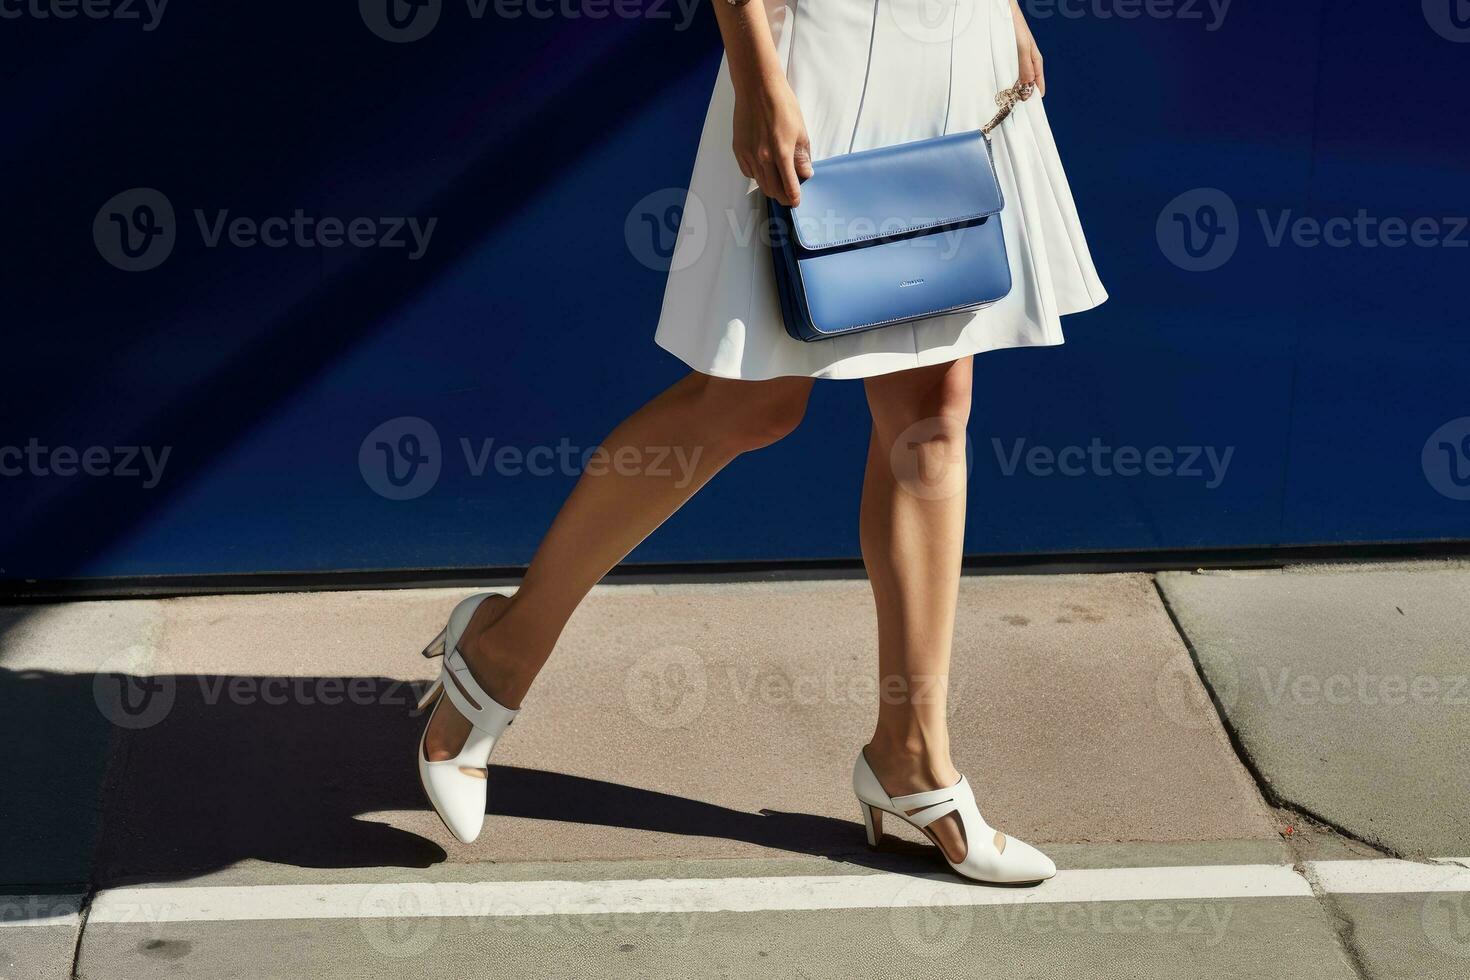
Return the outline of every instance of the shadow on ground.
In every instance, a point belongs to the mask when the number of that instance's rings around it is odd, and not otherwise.
[[[250,859],[309,868],[428,867],[448,858],[439,842],[364,815],[428,809],[409,755],[423,723],[414,683],[386,678],[81,674],[0,670],[0,700],[33,748],[4,763],[4,785],[23,787],[0,811],[0,838],[25,844],[0,867],[7,880],[91,882],[99,887],[128,882],[182,880]],[[492,765],[490,814],[730,840],[889,870],[934,872],[931,849],[899,842],[882,854],[865,850],[857,823],[803,813],[745,812],[661,792],[550,771]]]

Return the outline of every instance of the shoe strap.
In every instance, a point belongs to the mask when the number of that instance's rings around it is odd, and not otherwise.
[[[905,815],[907,820],[920,829],[951,813],[959,811],[962,821],[968,811],[978,813],[972,791],[966,779],[963,775],[958,783],[950,787],[891,798],[891,804]]]
[[[456,709],[477,729],[497,739],[512,722],[519,712],[502,706],[486,693],[475,679],[458,647],[446,653],[443,665],[444,677],[444,692]]]

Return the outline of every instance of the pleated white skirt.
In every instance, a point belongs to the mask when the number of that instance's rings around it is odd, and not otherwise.
[[[720,377],[757,380],[783,376],[859,378],[941,363],[987,350],[1063,343],[1060,317],[1092,308],[1105,301],[1040,97],[1020,105],[994,135],[995,162],[1006,203],[1001,219],[1014,281],[1009,296],[985,309],[807,343],[785,333],[764,226],[766,205],[757,187],[741,174],[732,153],[734,93],[726,65],[722,63],[707,113],[667,284],[655,341],[697,371]],[[995,94],[1015,82],[1018,72],[1016,41],[1008,0],[753,0],[765,4],[778,50],[803,113],[816,160],[860,150],[978,129],[995,113]]]

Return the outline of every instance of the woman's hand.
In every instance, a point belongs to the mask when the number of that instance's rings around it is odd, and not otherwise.
[[[734,116],[733,150],[741,171],[747,177],[756,180],[764,194],[788,206],[796,206],[801,198],[799,181],[812,175],[810,142],[798,102],[785,78],[779,76],[756,83],[749,92],[737,89]]]
[[[733,125],[733,150],[742,174],[757,181],[764,194],[791,207],[800,202],[799,180],[812,176],[810,143],[799,105],[788,83],[775,46],[764,3],[727,3],[721,0],[713,5],[725,44],[729,71],[736,95]]]
[[[1044,97],[1046,93],[1046,86],[1043,68],[1043,59],[1017,0],[1012,0],[1011,7],[1018,47],[1019,74],[1017,81],[1021,84],[1034,84],[1038,92]]]

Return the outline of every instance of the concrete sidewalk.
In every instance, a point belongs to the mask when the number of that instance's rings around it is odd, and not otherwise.
[[[1275,796],[1385,850],[1410,856],[1470,853],[1470,570],[1458,565],[1429,564],[1355,569],[1300,568],[1287,571],[1161,574],[1160,585],[1247,754]]]
[[[471,847],[452,841],[422,800],[411,758],[422,721],[412,703],[436,667],[416,654],[462,591],[438,590],[250,596],[18,607],[0,614],[0,708],[15,722],[22,749],[1,759],[0,880],[11,893],[96,896],[136,881],[165,889],[218,880],[243,889],[271,883],[392,881],[407,875],[482,881],[516,868],[576,881],[594,876],[703,878],[712,861],[792,875],[935,875],[938,866],[919,834],[877,853],[867,850],[848,784],[852,758],[870,730],[875,699],[873,609],[865,582],[600,587],[578,613],[492,766],[487,832]],[[1264,801],[1247,764],[1271,781],[1273,801],[1299,807],[1375,845],[1420,858],[1470,853],[1463,759],[1468,713],[1449,695],[1464,665],[1466,571],[1440,566],[1250,577],[1125,575],[967,578],[962,586],[951,698],[956,760],[975,785],[988,820],[1055,852],[1061,867],[1296,863],[1306,855],[1302,820]],[[71,976],[128,976],[168,967],[195,975],[348,975],[355,926],[295,923],[86,926],[57,899],[51,917],[0,933],[0,976]],[[1196,956],[1202,976],[1251,976],[1246,949],[1277,948],[1259,967],[1333,950],[1324,977],[1351,976],[1366,963],[1452,977],[1461,945],[1453,927],[1343,931],[1358,896],[1305,890],[1232,912],[1244,932],[1205,950],[1176,931],[1134,965],[1136,975],[1177,976],[1178,955]],[[841,956],[818,969],[800,957],[815,935],[862,950],[863,910],[714,914],[696,961],[711,965],[769,935],[761,965],[776,975],[843,975]],[[1440,696],[1430,711],[1394,705],[1330,711],[1247,679],[1291,650],[1296,670],[1320,678],[1374,664],[1395,676],[1438,678]],[[1002,923],[975,912],[963,942],[934,962],[934,975],[987,975],[1041,955],[1069,974],[1123,967],[1125,952],[1095,927],[1057,953],[1054,934],[1005,935],[1017,948],[999,958],[972,955]],[[643,959],[580,934],[510,944],[518,965],[588,962],[607,975],[674,975],[688,950],[658,945]],[[1414,626],[1391,621],[1356,660],[1322,638],[1325,622],[1361,634],[1352,614],[1380,615],[1359,590],[1382,593],[1383,576],[1393,576]],[[1407,891],[1379,897],[1406,924],[1455,911]],[[468,969],[477,936],[446,928],[444,968]],[[1316,834],[1328,857],[1381,857],[1369,847]],[[229,954],[287,941],[259,971]],[[1298,748],[1305,730],[1333,756],[1325,771]],[[1228,714],[1223,725],[1190,652],[1192,647]],[[377,956],[378,974],[409,966]]]

